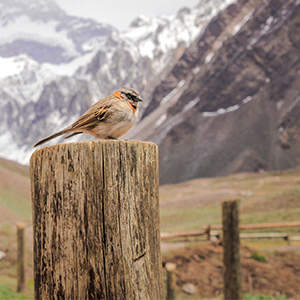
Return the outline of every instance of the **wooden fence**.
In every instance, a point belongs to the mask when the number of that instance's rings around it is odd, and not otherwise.
[[[291,236],[287,233],[278,232],[256,233],[240,233],[241,230],[255,230],[266,229],[285,228],[300,227],[300,222],[295,222],[255,224],[239,225],[238,209],[239,205],[239,200],[228,200],[222,202],[222,225],[210,225],[206,226],[201,230],[176,232],[174,233],[161,233],[161,240],[174,239],[174,238],[185,237],[205,236],[207,241],[214,237],[221,239],[222,234],[223,255],[224,277],[224,299],[242,299],[242,278],[240,258],[240,239],[248,239],[253,238],[257,239],[264,238],[282,238],[288,241],[300,241],[300,236]],[[166,264],[167,278],[167,299],[174,299],[175,295],[174,276],[175,276],[174,272],[176,265],[172,264],[171,271],[167,267],[168,263]]]
[[[223,228],[222,225],[205,225],[203,230],[186,231],[170,233],[161,233],[161,239],[164,240],[179,237],[206,236],[206,240],[211,240],[211,237],[215,237],[220,240],[221,236],[221,232]],[[266,232],[262,233],[240,233],[240,239],[246,239],[277,238],[282,238],[288,241],[288,242],[293,241],[300,241],[300,236],[292,236],[288,233],[276,232]],[[283,228],[287,228],[300,227],[300,222],[280,222],[278,223],[271,223],[251,224],[241,225],[239,226],[240,230],[253,230]]]

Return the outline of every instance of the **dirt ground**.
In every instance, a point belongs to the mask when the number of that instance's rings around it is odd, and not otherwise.
[[[299,247],[290,251],[285,251],[291,249],[282,249],[272,252],[263,252],[258,254],[265,257],[266,261],[265,263],[250,257],[256,252],[245,246],[241,246],[241,256],[243,283],[243,293],[258,294],[263,294],[269,296],[286,296],[287,298],[300,299],[300,254]],[[200,298],[214,298],[219,297],[222,293],[223,279],[222,246],[216,242],[210,245],[191,246],[183,248],[174,249],[163,256],[163,263],[172,262],[177,265],[176,276],[177,289],[176,293],[182,293],[183,284],[190,283],[196,287],[196,296]]]

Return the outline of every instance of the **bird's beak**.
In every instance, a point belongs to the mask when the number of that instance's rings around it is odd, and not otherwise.
[[[136,99],[136,101],[141,102],[145,101],[140,97],[142,96],[138,96],[134,99]]]

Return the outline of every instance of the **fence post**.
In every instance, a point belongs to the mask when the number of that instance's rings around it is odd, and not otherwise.
[[[166,268],[167,280],[167,300],[174,300],[175,298],[175,281],[174,272],[176,268],[176,264],[174,263],[166,263],[165,268]]]
[[[206,229],[207,231],[207,240],[210,241],[211,239],[211,227],[209,224]]]
[[[25,263],[25,229],[27,226],[27,224],[22,222],[18,222],[17,224],[16,222],[17,232],[17,292],[24,292],[26,288]]]
[[[63,144],[42,148],[33,154],[30,161],[34,238],[34,267],[35,299],[164,299],[160,243],[158,186],[158,147],[153,143],[114,140]]]
[[[242,299],[242,279],[241,274],[240,251],[239,224],[239,200],[233,199],[235,200],[227,200],[222,202],[222,212],[223,234],[223,246],[224,254],[223,252],[224,275],[224,299]]]

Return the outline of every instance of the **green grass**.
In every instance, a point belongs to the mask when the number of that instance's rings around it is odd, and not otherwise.
[[[260,174],[241,174],[225,177],[205,179],[196,179],[191,181],[173,185],[162,186],[160,189],[161,213],[161,225],[162,231],[173,231],[201,229],[204,224],[221,224],[221,201],[230,198],[237,198],[241,200],[240,211],[240,216],[241,224],[266,223],[300,221],[300,170],[291,170],[283,172],[275,172]],[[184,207],[183,203],[189,204]]]
[[[1,191],[0,189],[0,204],[4,205],[7,208],[17,213],[26,218],[31,218],[31,200],[22,193],[17,192],[19,191],[14,191],[6,190],[2,189]]]
[[[267,263],[267,259],[262,255],[258,254],[260,253],[254,252],[256,253],[251,254],[250,258],[257,260],[257,261]]]
[[[246,213],[240,214],[240,218],[241,224],[245,224],[264,223],[271,223],[286,222],[299,221],[300,219],[300,208],[296,209],[282,209],[274,211],[264,212]]]
[[[214,206],[212,207],[197,208],[175,209],[161,209],[161,228],[162,232],[173,232],[189,230],[202,230],[204,225],[220,224],[221,220],[221,211],[220,206]]]
[[[2,300],[19,299],[34,299],[22,293],[18,293],[12,290],[8,287],[3,285],[0,285],[0,299]]]

